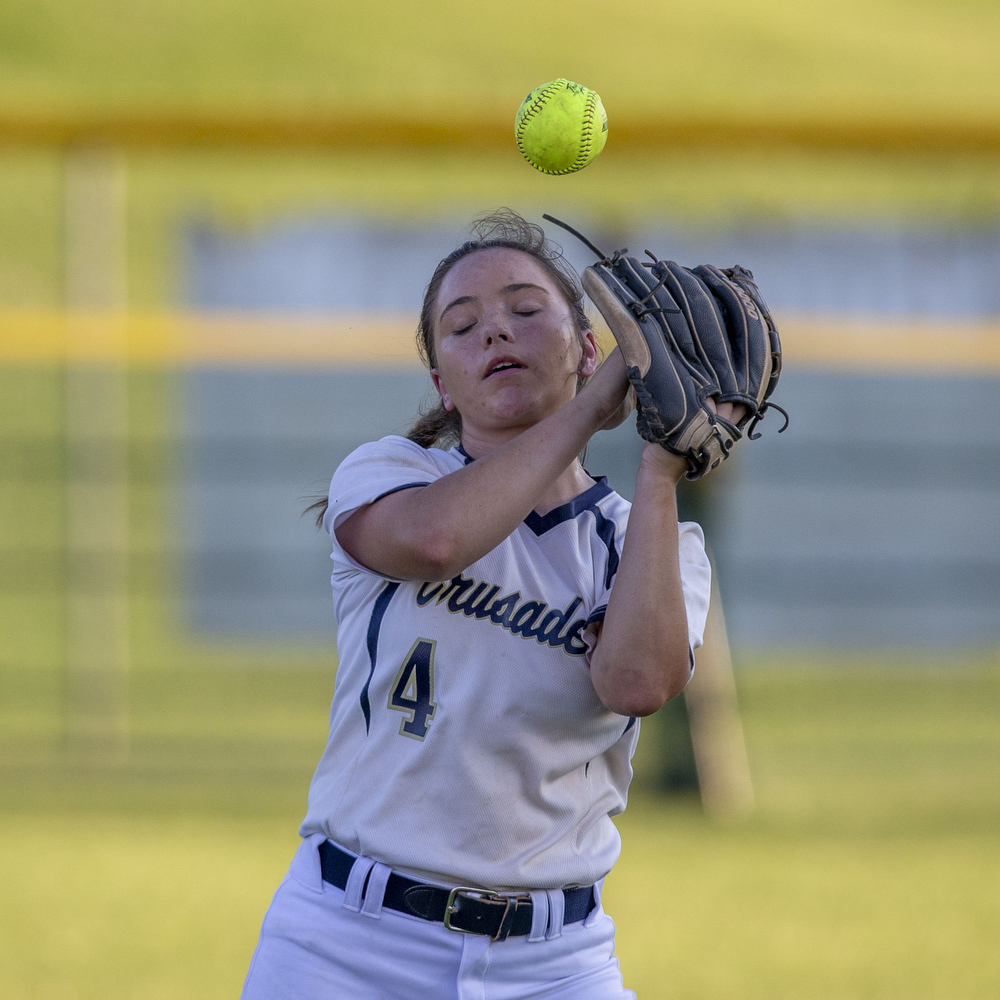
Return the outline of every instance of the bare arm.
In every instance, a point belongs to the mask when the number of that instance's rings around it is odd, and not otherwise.
[[[625,716],[645,716],[653,713],[683,689],[690,675],[688,626],[680,576],[676,485],[684,471],[685,460],[649,443],[644,448],[621,559],[599,637],[591,659],[591,678],[598,696],[607,708]]]
[[[355,512],[335,530],[339,542],[352,557],[372,570],[401,579],[439,580],[452,577],[493,549],[512,533],[538,503],[543,494],[570,465],[590,437],[607,422],[624,398],[628,385],[621,356],[616,350],[577,396],[559,410],[483,458],[424,487],[394,493]]]
[[[655,445],[645,444],[622,554],[605,617],[591,659],[591,679],[604,706],[624,716],[649,716],[682,691],[691,675],[688,623],[680,575],[676,486],[685,470],[685,460]],[[726,403],[717,406],[720,415],[734,422],[742,416],[744,407]],[[716,409],[713,399],[707,404]]]

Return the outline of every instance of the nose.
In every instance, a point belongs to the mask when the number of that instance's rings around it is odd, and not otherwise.
[[[485,346],[492,346],[495,342],[508,343],[513,342],[513,336],[511,328],[502,309],[492,309],[485,315],[481,330]]]

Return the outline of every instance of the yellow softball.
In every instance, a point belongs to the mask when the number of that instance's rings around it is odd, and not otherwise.
[[[516,113],[515,135],[518,148],[531,165],[546,174],[564,174],[578,171],[592,162],[604,147],[608,129],[608,119],[599,95],[585,86],[560,78],[535,88],[525,99]]]

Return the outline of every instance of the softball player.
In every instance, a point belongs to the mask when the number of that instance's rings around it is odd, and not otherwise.
[[[674,492],[685,463],[658,446],[645,446],[632,505],[585,472],[577,458],[592,434],[625,418],[627,378],[617,350],[600,366],[578,286],[537,228],[508,212],[481,221],[477,236],[441,261],[428,286],[418,336],[441,402],[406,437],[388,437],[355,450],[336,471],[320,517],[333,538],[333,590],[340,656],[327,745],[312,782],[300,848],[266,915],[244,988],[245,1000],[376,999],[626,998],[614,949],[614,925],[601,906],[601,884],[621,850],[613,817],[625,807],[639,717],[652,713],[685,686],[706,618],[711,574],[699,527],[678,523]]]

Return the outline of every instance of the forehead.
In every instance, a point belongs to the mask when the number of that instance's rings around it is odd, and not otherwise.
[[[490,248],[476,251],[460,259],[450,270],[442,283],[438,298],[438,308],[443,308],[456,297],[469,296],[480,298],[496,293],[510,284],[530,283],[541,286],[557,297],[559,290],[548,273],[534,257],[523,251],[507,248]]]

